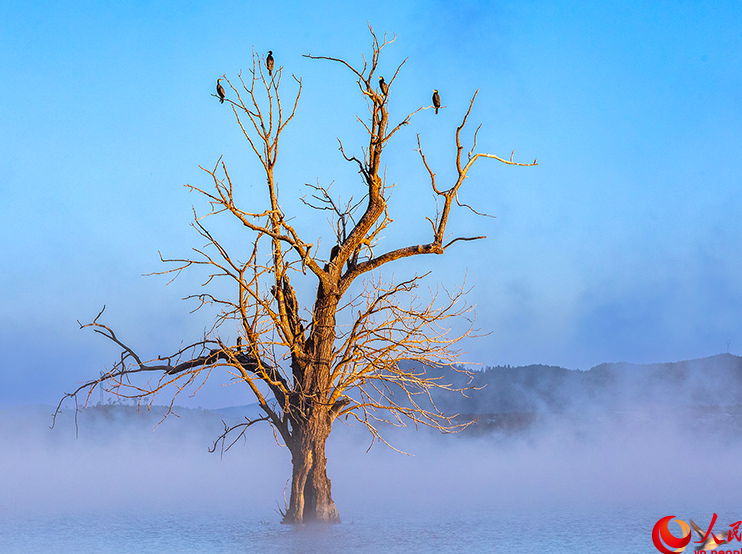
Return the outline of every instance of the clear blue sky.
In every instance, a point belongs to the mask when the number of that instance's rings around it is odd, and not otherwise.
[[[388,154],[389,180],[397,183],[392,215],[407,238],[427,241],[430,196],[412,144],[418,131],[441,179],[452,174],[452,135],[474,90],[481,89],[472,120],[482,123],[480,149],[539,163],[537,168],[512,168],[485,161],[473,172],[462,195],[497,219],[457,218],[451,223],[463,232],[487,233],[486,243],[463,243],[445,256],[425,263],[436,270],[432,280],[452,285],[466,277],[484,337],[466,344],[466,360],[487,365],[544,363],[584,369],[605,361],[653,362],[686,359],[742,349],[742,10],[740,2],[323,2],[5,2],[0,20],[0,253],[0,348],[0,405],[53,401],[80,379],[97,374],[115,352],[100,339],[77,329],[76,319],[88,321],[106,304],[108,321],[126,339],[154,357],[198,336],[209,323],[180,301],[198,282],[188,276],[166,287],[166,279],[140,275],[159,270],[158,251],[177,257],[198,243],[189,226],[191,205],[204,208],[182,185],[207,183],[197,164],[212,165],[222,153],[248,194],[263,182],[228,109],[211,97],[216,77],[248,68],[251,50],[273,50],[285,72],[303,76],[305,89],[295,124],[287,132],[279,176],[287,207],[295,208],[304,183],[339,181],[336,187],[358,187],[336,150],[336,136],[358,147],[354,114],[365,113],[348,74],[336,65],[301,58],[304,53],[341,56],[357,62],[370,45],[365,23],[398,36],[381,63],[384,74],[409,57],[393,95],[393,113],[402,114],[430,101],[431,89],[439,89],[446,109],[437,116],[424,111]],[[412,269],[403,265],[394,271],[399,278]]]

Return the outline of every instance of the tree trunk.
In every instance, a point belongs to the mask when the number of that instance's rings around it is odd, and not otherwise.
[[[284,514],[283,523],[298,524],[315,522],[324,523],[340,523],[339,515],[331,495],[331,483],[326,472],[325,446],[332,425],[326,412],[325,412],[311,416],[310,421],[305,421],[297,425],[293,443],[291,447],[293,471],[292,476],[291,496],[287,512]]]

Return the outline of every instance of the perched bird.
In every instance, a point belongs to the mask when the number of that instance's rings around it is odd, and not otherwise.
[[[268,51],[268,55],[266,58],[266,67],[268,71],[270,76],[272,76],[272,71],[274,67],[274,59],[272,53],[272,51]]]
[[[220,103],[224,103],[225,93],[224,89],[220,83],[221,79],[217,80],[216,90],[219,97]]]
[[[386,97],[388,92],[388,86],[385,82],[383,76],[379,76],[379,86],[382,94]]]
[[[435,108],[435,112],[437,115],[439,109],[441,105],[440,97],[437,89],[434,89],[432,99],[433,105]]]
[[[715,549],[724,544],[729,543],[729,534],[726,535],[726,538],[722,537],[716,537],[714,533],[710,531],[708,538],[701,544],[695,548],[695,551],[710,551]],[[699,540],[703,540],[705,536],[704,531],[691,519],[690,523],[695,532],[698,534]],[[714,519],[717,517],[714,513]]]

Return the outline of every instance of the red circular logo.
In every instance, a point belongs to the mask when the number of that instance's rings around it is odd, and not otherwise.
[[[672,554],[684,551],[686,546],[690,543],[691,537],[691,529],[685,521],[678,519],[676,521],[681,528],[683,533],[683,537],[676,537],[668,530],[668,524],[675,516],[671,515],[660,519],[655,525],[652,532],[652,539],[655,546],[658,550],[664,554]]]

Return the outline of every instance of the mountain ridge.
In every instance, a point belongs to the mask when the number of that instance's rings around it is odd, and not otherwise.
[[[599,364],[588,370],[576,370],[538,364],[517,367],[503,366],[488,367],[471,373],[472,378],[470,383],[465,374],[442,368],[435,373],[442,378],[448,378],[456,388],[467,388],[464,395],[434,394],[436,405],[444,412],[457,413],[553,412],[594,409],[607,409],[616,410],[654,406],[688,406],[733,405],[742,403],[742,357],[725,353],[703,358],[664,363],[640,364],[617,362]]]

